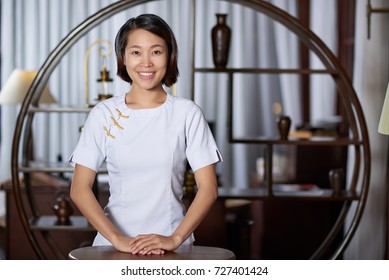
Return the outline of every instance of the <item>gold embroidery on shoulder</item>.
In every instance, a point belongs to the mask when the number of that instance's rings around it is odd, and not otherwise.
[[[109,118],[112,120],[113,124],[114,125],[118,128],[122,130],[124,130],[124,127],[119,124],[120,119],[123,118],[127,119],[130,117],[127,115],[123,115],[119,109],[115,108],[116,111],[118,115],[118,118],[116,119],[112,116]],[[117,138],[115,136],[111,134],[111,129],[109,129],[105,126],[103,126],[104,130],[107,135],[113,139]],[[111,125],[108,126],[111,128]]]
[[[120,125],[119,124],[114,118],[114,117],[111,116],[111,120],[113,121],[114,125],[118,127],[119,129],[123,130],[124,128]]]
[[[116,108],[117,109],[115,109],[119,116],[120,117],[127,119],[130,117],[127,115],[123,115],[120,110]]]
[[[105,125],[104,127],[103,125],[104,131],[105,131],[107,135],[113,139],[117,138],[116,137],[110,133],[110,132]]]

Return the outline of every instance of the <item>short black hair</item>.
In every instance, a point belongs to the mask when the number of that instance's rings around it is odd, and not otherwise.
[[[168,49],[168,63],[165,76],[161,82],[168,87],[169,87],[176,83],[179,75],[178,66],[178,49],[176,40],[174,34],[168,24],[159,16],[152,14],[142,14],[137,17],[131,18],[119,29],[115,39],[115,49],[117,61],[117,75],[124,80],[132,84],[132,80],[128,74],[124,63],[125,57],[125,51],[128,41],[128,34],[135,29],[143,29],[156,35],[164,40]]]

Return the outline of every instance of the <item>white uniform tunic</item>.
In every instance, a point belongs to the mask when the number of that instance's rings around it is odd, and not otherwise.
[[[126,235],[133,237],[139,234],[153,233],[168,236],[172,234],[184,217],[185,208],[182,202],[184,173],[187,159],[193,171],[222,160],[216,144],[202,111],[193,101],[167,94],[167,100],[157,108],[132,110],[125,103],[125,96],[114,97],[99,103],[90,112],[74,152],[69,161],[74,167],[76,163],[97,171],[105,160],[109,176],[110,196],[109,201],[104,210],[109,219]],[[109,241],[98,233],[94,241],[94,245],[110,245]],[[190,244],[195,240],[192,234],[183,244]]]

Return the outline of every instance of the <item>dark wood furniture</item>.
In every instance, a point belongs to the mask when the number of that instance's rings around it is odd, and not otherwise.
[[[230,2],[238,3],[265,15],[284,26],[291,32],[298,36],[301,41],[323,63],[323,69],[290,69],[258,68],[220,69],[196,67],[192,64],[193,78],[196,73],[226,74],[228,78],[229,90],[227,99],[228,105],[228,127],[230,143],[253,145],[261,146],[266,152],[264,188],[260,195],[256,195],[256,199],[277,202],[287,199],[292,201],[331,202],[341,202],[341,207],[338,218],[311,258],[327,258],[323,253],[329,250],[340,232],[344,229],[344,234],[341,240],[335,246],[328,258],[339,258],[349,243],[359,223],[365,205],[368,192],[370,175],[370,151],[368,134],[364,117],[360,104],[349,78],[334,55],[320,39],[295,18],[266,1],[256,0],[231,0]],[[299,139],[282,140],[270,138],[265,135],[253,137],[236,137],[233,133],[234,114],[233,107],[233,95],[238,93],[233,92],[234,78],[236,74],[246,74],[299,75],[303,76],[312,75],[325,75],[332,78],[337,89],[338,97],[344,109],[345,115],[344,123],[348,128],[348,134],[333,138]],[[50,219],[39,214],[30,180],[30,174],[37,171],[50,173],[55,172],[72,172],[72,168],[47,165],[43,166],[34,166],[27,155],[30,155],[29,144],[32,132],[32,124],[35,113],[84,113],[88,110],[84,108],[63,108],[45,109],[38,106],[38,101],[45,85],[54,69],[68,50],[83,36],[93,28],[110,17],[126,9],[149,1],[133,0],[122,0],[114,3],[100,10],[88,18],[68,34],[48,57],[40,69],[22,105],[16,125],[12,154],[12,173],[13,193],[21,223],[28,238],[38,257],[43,259],[48,258],[42,250],[41,245],[36,236],[37,231],[44,232],[46,244],[56,251],[58,245],[50,241],[50,233],[57,228],[41,227],[42,223],[36,223],[45,219]],[[354,161],[349,163],[349,182],[340,196],[333,196],[330,190],[316,196],[296,195],[277,195],[274,191],[272,154],[275,148],[280,145],[298,147],[341,147],[349,149],[354,155]],[[23,200],[19,178],[20,173],[24,174],[25,187],[28,198],[27,202]],[[347,227],[344,223],[352,204],[355,204],[355,210]],[[320,170],[321,174],[327,174],[328,170]],[[192,78],[192,93],[195,85]],[[32,217],[26,208],[31,208]],[[238,197],[249,196],[249,192]],[[18,150],[22,143],[22,151]],[[18,162],[21,154],[22,161]],[[192,22],[193,29],[196,22]],[[79,231],[83,228],[74,228]],[[193,35],[193,44],[195,39]]]
[[[74,212],[71,217],[71,225],[56,225],[57,219],[54,215],[53,206],[59,192],[66,192],[69,187],[69,182],[63,181],[45,174],[32,174],[33,178],[31,182],[32,189],[36,203],[39,205],[40,216],[37,221],[30,220],[31,229],[34,233],[47,259],[67,259],[67,253],[74,249],[92,245],[96,232],[82,215],[73,203],[70,203]],[[6,241],[5,245],[5,258],[11,260],[36,260],[37,256],[26,235],[19,218],[18,211],[14,202],[15,198],[11,181],[6,181],[1,184],[0,189],[5,191],[6,195],[6,218],[5,237]],[[226,223],[224,219],[226,212],[224,205],[224,200],[220,198],[212,207],[208,214],[195,232],[196,244],[206,246],[228,247]],[[101,186],[99,192],[99,200],[102,206],[106,205],[108,198],[108,194],[106,186]],[[24,203],[28,204],[28,197],[26,194],[23,182],[21,184],[21,195]],[[55,244],[50,246],[47,242],[46,238]],[[190,204],[189,198],[184,200]],[[33,216],[29,211],[28,215]],[[202,249],[198,248],[196,252]],[[50,235],[46,234],[50,231]]]
[[[159,260],[235,260],[235,254],[229,250],[215,247],[199,246],[188,246],[178,249],[173,252],[167,252],[162,255],[141,255],[137,254],[135,255],[119,252],[111,246],[93,246],[75,249],[71,251],[68,256],[71,260],[148,260],[152,261]]]
[[[45,176],[43,180],[32,179],[32,186],[36,201],[42,214],[42,218],[35,224],[40,227],[36,233],[36,237],[48,259],[58,259],[58,253],[66,257],[66,253],[75,248],[92,244],[93,239],[95,235],[95,231],[81,215],[73,203],[72,206],[74,212],[71,218],[72,226],[56,226],[57,217],[53,215],[53,206],[59,191],[64,191],[68,186],[56,179]],[[6,231],[5,235],[6,241],[6,259],[13,260],[35,260],[37,257],[26,235],[19,218],[18,211],[14,202],[15,198],[11,181],[6,181],[2,184],[0,189],[4,190],[6,194]],[[57,252],[54,252],[45,241],[47,237],[58,245]],[[23,183],[21,184],[21,195],[24,203],[28,203]],[[50,237],[46,236],[46,231],[51,231]],[[35,230],[32,226],[31,230]]]

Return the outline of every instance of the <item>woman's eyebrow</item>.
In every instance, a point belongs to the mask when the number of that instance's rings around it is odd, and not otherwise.
[[[130,48],[142,48],[142,46],[140,45],[135,45],[137,44],[129,46],[127,47]],[[150,48],[153,48],[158,47],[163,48],[163,46],[159,44],[154,44],[156,45],[151,45]]]

